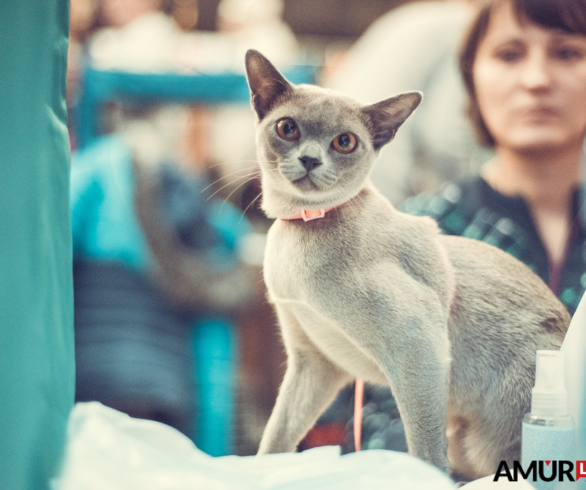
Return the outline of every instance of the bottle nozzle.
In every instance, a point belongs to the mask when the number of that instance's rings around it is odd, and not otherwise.
[[[536,354],[536,370],[535,385],[532,391],[532,404],[531,413],[535,415],[549,416],[562,415],[567,415],[567,395],[564,383],[563,360],[563,355],[560,351],[548,350],[538,350]]]

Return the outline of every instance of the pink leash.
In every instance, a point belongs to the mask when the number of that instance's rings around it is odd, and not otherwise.
[[[357,452],[361,451],[361,437],[363,405],[364,385],[364,380],[357,378],[355,385],[355,393],[354,416],[354,433],[355,451]]]

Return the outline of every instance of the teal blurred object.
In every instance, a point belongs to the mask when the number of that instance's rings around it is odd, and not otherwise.
[[[123,136],[114,134],[94,140],[92,144],[73,154],[71,169],[70,200],[74,256],[82,255],[90,259],[113,260],[141,273],[145,271],[152,260],[145,237],[137,221],[134,204],[135,196],[135,177],[132,166],[132,151]]]
[[[0,489],[15,490],[44,489],[60,467],[66,438],[66,424],[74,399],[73,309],[69,204],[69,143],[66,122],[65,88],[68,39],[69,4],[67,0],[19,0],[0,2],[0,147],[1,163],[0,194],[1,205],[0,224]]]
[[[167,73],[163,74],[145,73],[132,73],[116,71],[107,71],[88,68],[84,72],[76,126],[80,148],[88,144],[101,133],[99,121],[101,107],[106,103],[118,100],[151,101],[186,103],[199,103],[210,106],[230,103],[249,104],[250,94],[245,75],[241,73],[228,72],[213,74],[208,73],[188,74]],[[307,65],[295,65],[284,71],[285,76],[293,83],[315,83],[316,67]]]
[[[195,374],[198,390],[198,396],[199,400],[197,414],[194,424],[196,428],[196,443],[198,448],[212,456],[223,456],[232,454],[234,435],[237,375],[237,355],[238,345],[237,330],[229,320],[218,318],[206,318],[198,321],[195,326],[193,337],[193,348],[195,360]]]

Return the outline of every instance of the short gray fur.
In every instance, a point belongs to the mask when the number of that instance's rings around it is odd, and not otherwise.
[[[262,174],[262,207],[269,218],[288,217],[303,209],[335,208],[323,218],[310,221],[276,219],[269,232],[264,264],[264,275],[270,301],[275,305],[288,358],[285,377],[260,445],[259,454],[292,451],[343,387],[357,377],[391,387],[404,423],[409,452],[443,469],[473,479],[496,472],[500,460],[520,460],[521,417],[529,410],[536,349],[559,349],[570,320],[568,313],[543,282],[521,262],[497,248],[467,238],[443,236],[431,218],[409,216],[396,210],[373,186],[368,177],[379,151],[421,101],[421,93],[405,93],[366,107],[349,97],[314,86],[289,84],[260,52],[248,51],[246,65],[253,107],[258,116],[257,151]],[[331,144],[334,137],[348,131],[358,137],[358,147],[346,156],[335,151]],[[276,132],[276,123],[284,117],[294,119],[302,134],[295,142],[282,139]],[[300,159],[306,155],[321,162],[307,171]]]

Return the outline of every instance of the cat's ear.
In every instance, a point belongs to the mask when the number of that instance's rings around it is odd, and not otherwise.
[[[390,98],[369,106],[364,107],[362,110],[369,118],[372,124],[373,147],[377,150],[389,142],[394,136],[397,130],[418,106],[423,98],[421,92],[409,92]]]
[[[248,50],[246,54],[245,61],[247,78],[251,93],[251,102],[254,109],[257,113],[260,121],[271,110],[277,100],[292,89],[291,85],[265,57],[256,50]]]

